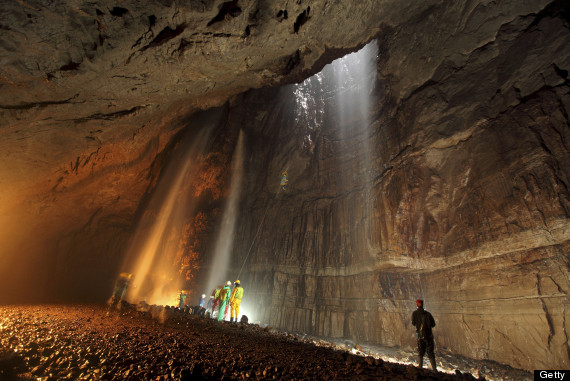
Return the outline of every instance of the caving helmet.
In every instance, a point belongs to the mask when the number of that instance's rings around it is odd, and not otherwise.
[[[241,284],[240,283],[240,280],[236,280],[234,283],[237,285]]]
[[[202,294],[202,298],[205,298],[207,296],[204,294]]]
[[[227,281],[226,285],[229,286],[231,286],[231,281]]]

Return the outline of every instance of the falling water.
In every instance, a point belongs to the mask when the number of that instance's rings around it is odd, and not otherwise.
[[[167,305],[174,305],[183,280],[180,274],[180,266],[175,265],[175,259],[179,252],[179,247],[184,234],[183,228],[188,217],[196,207],[194,199],[188,196],[188,189],[194,178],[197,170],[196,159],[203,152],[210,135],[211,126],[207,126],[194,138],[189,137],[179,143],[182,152],[179,157],[172,161],[159,181],[137,230],[133,244],[128,252],[123,271],[129,272],[134,275],[128,290],[127,299],[134,304],[142,300],[150,304]]]
[[[375,80],[376,72],[375,68],[378,49],[375,40],[357,52],[345,56],[332,62],[329,69],[334,77],[335,85],[336,114],[338,119],[342,141],[350,141],[350,137],[356,143],[351,147],[345,147],[350,151],[360,151],[361,162],[357,166],[362,169],[369,178],[371,168],[370,111]]]
[[[225,205],[222,220],[221,227],[216,242],[213,259],[211,265],[210,273],[206,287],[208,292],[215,288],[217,284],[222,284],[227,281],[228,269],[238,210],[238,203],[240,199],[241,187],[241,183],[243,176],[243,168],[244,142],[243,131],[240,131],[237,145],[232,162],[232,172],[230,186],[230,193]]]
[[[360,50],[340,58],[325,66],[322,71],[295,86],[294,92],[296,99],[296,123],[304,126],[306,131],[304,145],[306,149],[312,150],[314,146],[314,137],[322,127],[326,124],[329,130],[336,131],[337,135],[339,166],[342,162],[353,166],[342,172],[345,184],[363,183],[367,184],[371,177],[371,143],[370,134],[372,130],[371,125],[370,114],[376,77],[376,63],[378,48],[376,41],[372,41]]]
[[[297,128],[304,128],[305,134],[303,148],[310,155],[314,154],[331,159],[327,164],[319,168],[313,181],[323,192],[327,192],[333,197],[344,197],[347,205],[360,205],[356,208],[347,207],[345,211],[333,216],[335,225],[338,229],[334,242],[337,258],[326,258],[326,264],[335,262],[347,265],[359,264],[376,254],[371,250],[369,217],[373,210],[371,194],[375,175],[372,168],[372,155],[374,147],[373,132],[376,128],[371,116],[375,102],[376,66],[378,46],[376,41],[372,41],[360,50],[340,58],[325,66],[322,71],[295,86],[294,91],[296,103],[295,115]],[[355,340],[365,330],[361,321],[355,319],[344,324],[354,324]],[[316,307],[313,311],[313,316],[317,316],[322,312]]]

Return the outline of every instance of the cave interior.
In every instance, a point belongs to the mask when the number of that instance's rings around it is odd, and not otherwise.
[[[255,0],[224,1],[126,0],[112,6],[106,1],[23,1],[0,3],[0,303],[105,303],[121,272],[134,274],[126,296],[131,303],[174,304],[180,291],[185,289],[192,304],[219,284],[239,279],[245,290],[241,311],[253,322],[320,337],[411,349],[416,341],[410,319],[417,299],[423,299],[437,322],[435,338],[438,349],[475,359],[491,360],[523,370],[569,368],[570,210],[570,5],[565,1],[499,2],[383,1],[336,2],[317,0],[267,2]]]

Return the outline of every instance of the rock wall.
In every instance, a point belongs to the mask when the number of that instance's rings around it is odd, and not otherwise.
[[[316,126],[296,114],[295,87],[251,93],[236,102],[231,112],[236,126],[246,126],[250,151],[248,187],[243,205],[235,267],[245,267],[239,277],[249,293],[244,304],[260,320],[280,328],[353,341],[413,347],[415,338],[410,319],[417,298],[423,298],[436,319],[437,349],[474,358],[495,360],[521,369],[568,368],[570,357],[568,342],[568,312],[570,227],[569,93],[570,42],[568,6],[561,2],[525,7],[505,2],[498,4],[447,4],[431,9],[404,28],[385,29],[378,37],[379,53],[368,132],[358,130],[354,119],[341,123],[327,116],[337,107],[330,96],[316,96],[313,106],[325,115]],[[278,185],[283,170],[288,169],[289,186],[284,192]]]

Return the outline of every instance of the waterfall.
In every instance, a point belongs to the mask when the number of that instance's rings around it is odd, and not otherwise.
[[[206,145],[213,129],[213,124],[204,127],[195,137],[187,137],[179,143],[180,153],[172,159],[161,176],[152,195],[144,214],[139,222],[133,241],[127,253],[123,270],[133,274],[126,298],[129,302],[136,303],[143,300],[150,304],[167,305],[174,305],[179,291],[183,285],[180,266],[176,264],[176,259],[180,249],[180,243],[184,238],[184,227],[188,216],[192,215],[196,208],[196,202],[194,198],[188,195],[188,189],[196,177],[197,166],[196,161],[198,156],[204,153]]]
[[[327,65],[318,73],[293,88],[296,102],[296,123],[303,126],[305,133],[304,148],[313,151],[315,142],[314,137],[326,124],[329,131],[333,131],[337,134],[336,139],[339,143],[336,149],[340,163],[348,163],[353,166],[347,170],[340,171],[348,175],[343,177],[345,184],[363,183],[367,184],[371,177],[371,122],[370,117],[376,72],[376,62],[378,49],[376,41],[372,41],[360,50],[338,59]]]
[[[243,131],[240,131],[237,146],[232,161],[230,191],[224,208],[221,226],[217,238],[209,276],[206,286],[207,295],[219,284],[224,284],[228,280],[228,269],[234,236],[238,210],[238,204],[240,199],[241,187],[243,175],[243,166],[244,142]]]
[[[332,62],[328,71],[333,77],[335,85],[335,98],[336,110],[332,111],[337,117],[340,128],[341,140],[348,141],[352,138],[355,143],[352,147],[346,147],[349,151],[354,150],[360,151],[360,162],[356,165],[363,170],[365,176],[370,177],[371,167],[371,152],[370,135],[371,127],[370,112],[372,99],[371,95],[375,81],[376,71],[375,67],[378,49],[375,40],[360,50],[345,56]]]

